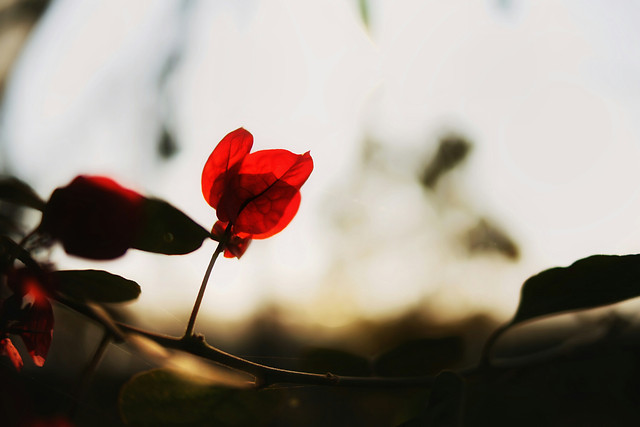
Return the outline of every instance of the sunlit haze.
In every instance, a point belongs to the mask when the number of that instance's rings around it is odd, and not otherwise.
[[[201,197],[200,177],[205,160],[222,136],[242,125],[255,136],[254,149],[283,148],[300,154],[310,149],[316,168],[302,190],[302,206],[289,228],[268,240],[254,242],[241,260],[219,259],[202,307],[204,317],[238,320],[267,304],[281,304],[292,318],[327,326],[340,326],[358,318],[388,317],[418,306],[445,319],[455,319],[475,310],[490,311],[504,319],[514,312],[522,282],[537,271],[596,253],[638,253],[640,246],[640,83],[636,47],[640,39],[640,5],[614,6],[604,1],[369,1],[367,26],[355,0],[300,1],[85,1],[57,0],[35,30],[8,83],[3,111],[2,155],[9,171],[31,184],[44,197],[80,173],[105,174],[138,191],[166,199],[207,228],[215,222],[215,213]],[[208,242],[196,253],[174,258],[132,251],[119,260],[99,265],[142,284],[140,304],[150,316],[182,324],[187,318],[215,243]],[[439,138],[451,133],[462,136],[473,144],[468,158],[431,190],[420,183],[419,176],[437,148]],[[493,252],[469,253],[463,238],[483,220],[495,225],[519,246],[518,260]],[[174,156],[163,160],[156,149],[164,126],[174,136],[178,150]],[[96,266],[55,250],[52,257],[60,266]]]

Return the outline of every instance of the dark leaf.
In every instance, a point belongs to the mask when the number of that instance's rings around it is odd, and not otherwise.
[[[14,177],[0,178],[0,199],[5,201],[23,206],[30,207],[42,211],[46,203],[39,197],[31,187],[22,181]]]
[[[524,284],[522,288],[519,306],[511,324],[522,322],[533,318],[575,310],[592,308],[615,303],[640,296],[640,255],[627,255],[623,256],[607,255],[595,255],[578,261],[567,267],[558,267],[546,270],[528,279]]]
[[[137,298],[140,293],[140,286],[135,282],[107,272],[99,270],[65,270],[52,272],[58,291],[68,297],[80,302],[91,301],[105,303],[115,303],[129,301]]]
[[[6,269],[11,267],[11,263],[13,259],[18,259],[27,266],[35,269],[39,269],[38,265],[31,257],[30,253],[8,237],[0,235],[0,271],[5,271]]]
[[[162,132],[160,139],[158,143],[158,152],[161,158],[167,160],[174,156],[178,151],[178,145],[170,131],[165,127],[163,127]]]
[[[399,427],[441,426],[452,427],[463,425],[463,416],[465,392],[465,385],[464,381],[458,374],[451,371],[443,371],[436,376],[427,402],[420,411],[419,415],[398,426]]]
[[[369,359],[340,350],[321,348],[316,348],[308,351],[303,357],[301,364],[301,369],[307,371],[324,374],[329,372],[333,374],[355,376],[370,376],[372,372]]]
[[[421,177],[421,183],[430,189],[434,189],[442,176],[462,163],[470,152],[471,144],[466,139],[456,135],[450,135],[444,137],[441,141],[435,156],[425,169]]]
[[[401,376],[424,375],[438,372],[450,366],[462,357],[463,345],[461,338],[456,336],[438,338],[430,338],[408,341],[377,357],[374,363],[374,370],[377,375],[388,376]]]
[[[166,202],[158,199],[145,199],[143,206],[143,215],[142,228],[132,247],[138,249],[150,252],[174,255],[189,253],[199,248],[207,237],[210,237],[210,233],[192,220],[183,212]]]
[[[442,426],[457,426],[462,425],[463,407],[465,392],[465,385],[464,381],[458,374],[451,371],[442,371],[435,379],[432,391],[428,403],[425,418],[425,425]]]
[[[211,425],[220,426],[259,426],[268,425],[278,407],[283,392],[276,390],[242,390],[222,388],[179,375],[169,369],[155,369],[134,376],[121,390],[119,401],[120,412],[125,424],[140,426],[178,425],[193,426]]]
[[[467,232],[466,237],[466,242],[468,250],[472,253],[483,253],[492,252],[503,256],[512,260],[517,260],[519,257],[519,248],[512,238],[502,229],[489,221],[485,219],[480,219],[474,227]]]

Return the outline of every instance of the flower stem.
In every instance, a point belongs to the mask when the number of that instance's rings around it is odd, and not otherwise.
[[[213,268],[218,257],[224,250],[229,239],[230,235],[231,225],[228,225],[223,236],[220,240],[211,258],[203,279],[186,328],[185,333],[183,338],[187,338],[193,336],[193,333],[196,319],[206,288],[208,282]]]

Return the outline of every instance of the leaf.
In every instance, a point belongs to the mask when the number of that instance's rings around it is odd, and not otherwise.
[[[138,374],[126,383],[120,392],[119,405],[121,416],[126,424],[140,426],[161,426],[174,425],[197,426],[207,425],[226,426],[256,426],[269,425],[282,397],[282,392],[278,390],[244,390],[228,389],[209,385],[167,369],[156,369]]]
[[[450,336],[439,338],[428,338],[409,341],[403,343],[389,351],[378,356],[374,362],[374,370],[378,375],[389,376],[406,376],[432,374],[438,372],[454,363],[461,358],[463,351],[463,344],[460,336]]]
[[[363,357],[339,350],[323,348],[315,348],[307,351],[302,360],[301,365],[301,370],[324,374],[329,372],[333,374],[355,376],[370,376],[371,372],[370,361]]]
[[[140,294],[140,286],[135,282],[107,272],[99,270],[64,270],[62,271],[56,271],[52,273],[57,286],[57,290],[68,297],[81,302],[90,301],[105,303],[116,303],[128,301],[136,299]]]
[[[150,362],[156,365],[171,369],[175,372],[198,381],[205,384],[235,388],[250,388],[255,387],[255,377],[245,372],[232,369],[222,365],[207,362],[203,359],[192,354],[180,351],[170,351],[156,342],[146,337],[136,334],[128,334],[126,338],[127,343]]]
[[[435,378],[427,403],[417,416],[398,426],[403,427],[442,426],[452,427],[465,425],[463,423],[465,392],[465,383],[462,377],[457,373],[450,371],[442,371]]]
[[[29,185],[14,177],[10,177],[6,178],[0,179],[0,199],[12,203],[33,208],[42,211],[46,203],[41,199]]]
[[[424,420],[426,425],[451,426],[457,426],[462,425],[463,407],[465,392],[465,382],[459,374],[451,371],[444,371],[436,376],[431,394],[428,403],[426,413]]]
[[[546,270],[526,280],[522,288],[519,306],[511,324],[523,322],[538,317],[575,310],[592,308],[615,303],[640,296],[640,255],[627,255],[623,256],[607,255],[596,255],[576,261],[568,267],[558,267]]]
[[[142,227],[132,247],[145,251],[173,255],[186,254],[198,249],[206,238],[210,237],[210,233],[191,219],[181,211],[163,200],[145,198],[143,205],[143,216]]]

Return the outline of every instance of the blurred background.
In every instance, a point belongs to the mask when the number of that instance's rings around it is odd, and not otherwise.
[[[394,322],[408,315],[450,325],[480,313],[505,321],[516,309],[521,284],[531,274],[596,253],[638,253],[640,200],[640,64],[635,51],[640,41],[640,6],[629,2],[614,6],[603,0],[526,1],[522,0],[450,1],[386,0],[98,1],[3,0],[0,4],[1,169],[30,183],[44,198],[78,174],[105,174],[147,195],[165,198],[207,228],[215,222],[215,213],[201,197],[200,176],[205,160],[223,135],[241,126],[254,133],[254,149],[283,148],[299,153],[311,150],[316,168],[302,190],[302,205],[291,225],[272,239],[255,241],[241,260],[219,260],[206,293],[197,327],[229,341],[250,326],[253,316],[266,314],[295,335],[330,340],[348,337],[354,324]],[[214,245],[212,241],[192,255],[169,257],[133,251],[115,262],[88,263],[55,249],[50,258],[61,268],[101,268],[137,281],[143,287],[140,300],[129,306],[135,324],[167,332],[182,332]],[[39,218],[25,217],[25,224],[36,225]]]

